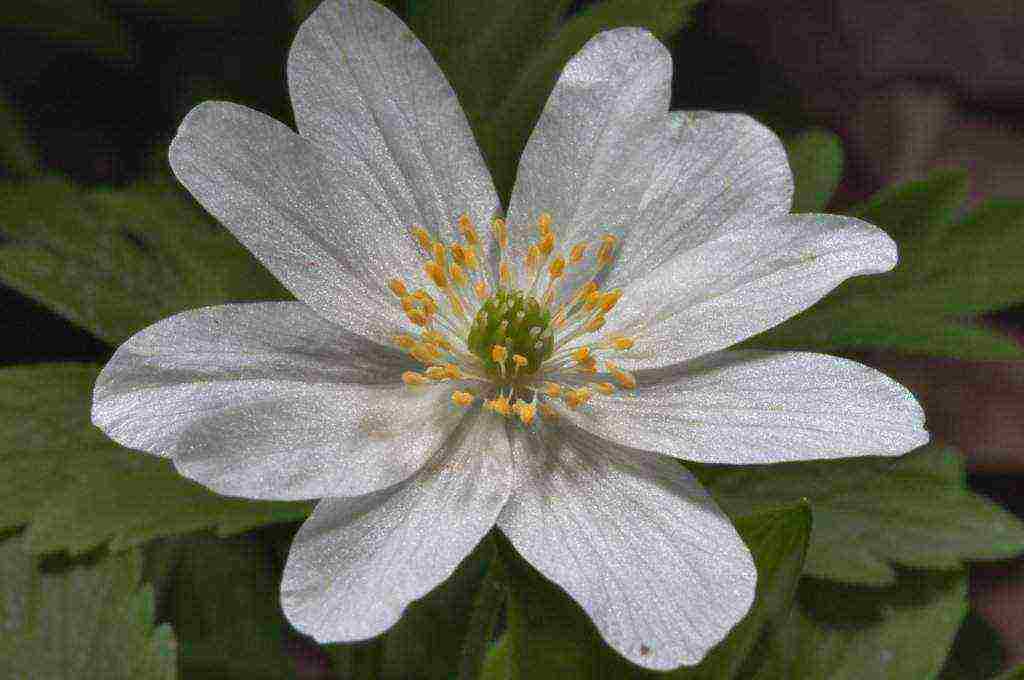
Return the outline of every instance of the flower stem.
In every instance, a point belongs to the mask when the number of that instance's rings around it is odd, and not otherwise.
[[[491,643],[506,596],[504,573],[501,561],[498,557],[496,549],[492,548],[487,572],[475,596],[474,603],[462,649],[461,657],[457,676],[458,680],[476,680],[481,677],[487,651]],[[494,542],[492,537],[485,540]]]

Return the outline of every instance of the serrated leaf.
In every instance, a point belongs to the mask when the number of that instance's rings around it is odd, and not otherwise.
[[[36,553],[65,550],[77,554],[109,541],[112,549],[121,550],[159,537],[212,528],[222,534],[237,533],[263,524],[304,519],[311,504],[255,501],[219,496],[180,476],[169,461],[119,447],[90,423],[91,392],[99,367],[77,364],[51,364],[0,369],[0,430],[4,444],[0,448],[0,528],[29,525],[25,535],[28,549]]]
[[[87,562],[64,567],[41,569],[36,557],[27,550],[24,536],[15,536],[0,543],[0,647],[0,676],[12,678],[45,678],[49,680],[96,678],[115,680],[172,680],[176,678],[176,643],[169,626],[163,625],[154,629],[154,605],[151,587],[140,587],[141,561],[137,551],[96,557]]]
[[[177,541],[178,555],[170,582],[168,610],[180,643],[183,676],[247,680],[275,680],[295,677],[294,661],[285,654],[285,635],[288,628],[279,604],[278,579],[274,573],[269,550],[251,535],[224,539],[201,535]]]
[[[13,177],[30,177],[38,175],[41,171],[42,164],[38,150],[28,137],[22,117],[2,91],[0,91],[0,176],[5,172]]]
[[[744,677],[762,680],[798,678],[812,680],[897,680],[934,677],[941,668],[959,624],[966,612],[967,577],[964,572],[903,574],[893,587],[882,589],[859,588],[820,581],[802,581],[796,602],[786,622],[778,624],[744,670]]]
[[[793,171],[795,187],[792,212],[820,212],[825,208],[837,188],[843,173],[844,157],[843,149],[840,139],[834,133],[821,129],[814,129],[798,134],[785,142],[789,163]]]
[[[492,173],[499,194],[507,206],[519,156],[547,98],[564,66],[590,38],[603,31],[626,26],[645,27],[662,41],[680,30],[699,0],[606,0],[587,7],[558,26],[550,36],[529,35],[532,56],[522,64],[515,77],[504,83],[502,98],[481,115],[470,116],[473,128]]]
[[[227,231],[199,210],[181,191],[163,185],[140,185],[124,190],[82,190],[62,181],[50,180],[28,184],[0,184],[0,280],[37,300],[110,343],[117,343],[157,320],[191,308],[234,301],[288,298],[288,294]]]
[[[804,572],[812,576],[865,585],[886,585],[895,582],[894,564],[912,568],[957,569],[967,560],[1007,558],[1024,551],[1024,523],[999,506],[965,488],[961,457],[951,448],[929,445],[897,459],[866,458],[721,468],[691,467],[726,511],[735,516],[786,505],[807,497],[814,515],[814,526]]]
[[[810,514],[805,506],[797,506],[737,520],[737,528],[754,557],[758,572],[757,598],[750,612],[698,666],[665,673],[656,673],[633,666],[602,642],[598,632],[581,608],[555,585],[545,579],[516,553],[506,539],[500,537],[501,553],[509,584],[508,625],[500,651],[493,652],[486,666],[489,677],[500,678],[638,678],[730,678],[735,676],[744,657],[754,646],[767,622],[785,616],[800,574],[811,527]]]

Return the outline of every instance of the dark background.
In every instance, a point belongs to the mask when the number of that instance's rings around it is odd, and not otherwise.
[[[845,175],[832,207],[850,205],[889,183],[922,177],[931,169],[958,164],[971,172],[972,204],[989,197],[1024,198],[1024,5],[1018,0],[940,0],[895,2],[882,0],[711,0],[697,11],[695,24],[671,42],[675,61],[674,108],[739,110],[753,113],[782,133],[823,125],[842,136],[847,155]],[[18,8],[0,9],[0,91],[22,115],[29,138],[41,154],[47,170],[88,186],[118,186],[168,173],[165,149],[185,112],[205,98],[235,100],[291,123],[284,76],[286,52],[296,27],[292,5],[284,0],[157,0],[152,3],[35,0],[52,14],[20,17]],[[1014,364],[986,364],[887,357],[879,361],[927,400],[931,428],[968,452],[972,486],[1022,514],[1021,474],[1024,467],[1024,367]],[[59,360],[105,361],[112,348],[18,293],[0,285],[2,365]],[[1002,633],[1007,661],[1024,661],[1024,575],[1019,562],[976,567],[972,582],[973,607]],[[93,22],[97,15],[119,19],[124,32],[110,37],[125,50],[105,55],[75,29]],[[1024,341],[1024,311],[1013,308],[989,320]]]

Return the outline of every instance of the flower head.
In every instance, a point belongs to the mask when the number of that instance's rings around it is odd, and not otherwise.
[[[618,29],[594,37],[565,68],[524,151],[506,217],[456,97],[426,49],[394,15],[368,0],[328,0],[302,25],[289,56],[288,77],[299,132],[248,108],[216,101],[190,111],[171,146],[170,161],[179,181],[294,293],[298,301],[230,305],[183,312],[143,330],[120,347],[97,381],[92,420],[123,445],[171,458],[181,473],[222,493],[256,498],[323,499],[294,539],[282,586],[282,605],[294,625],[324,642],[374,637],[392,625],[408,604],[440,583],[495,524],[523,556],[582,605],[608,643],[635,663],[660,670],[697,662],[745,615],[754,597],[756,574],[750,554],[723,512],[674,458],[737,464],[902,453],[927,441],[920,409],[909,392],[879,373],[847,360],[815,354],[731,351],[726,348],[803,310],[849,276],[886,271],[896,264],[895,244],[881,231],[852,217],[788,214],[793,188],[784,150],[770,131],[743,115],[668,112],[671,63],[667,51],[643,29]]]

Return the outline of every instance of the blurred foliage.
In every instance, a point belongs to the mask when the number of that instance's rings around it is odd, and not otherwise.
[[[0,177],[5,172],[15,177],[32,177],[38,175],[43,170],[38,150],[28,137],[22,115],[14,108],[6,95],[0,89]]]
[[[27,549],[25,536],[17,536],[0,542],[0,667],[1,677],[55,680],[79,680],[90,678],[117,680],[172,680],[176,678],[176,642],[170,626],[166,624],[154,628],[154,596],[151,587],[140,585],[141,559],[136,550],[117,555],[95,554],[88,560],[71,563],[57,559],[39,566],[37,557]]]
[[[793,172],[795,185],[792,211],[798,213],[823,211],[834,193],[842,177],[844,162],[844,154],[841,142],[836,134],[825,130],[813,129],[801,133],[786,140],[786,146],[789,162]]]
[[[263,524],[302,519],[309,513],[310,504],[256,501],[220,496],[177,474],[170,461],[122,448],[90,424],[90,398],[98,367],[74,364],[47,364],[0,369],[0,435],[5,443],[0,452],[0,528],[26,525],[24,548],[34,553],[62,551],[79,554],[109,541],[112,549],[123,550],[158,537],[214,528],[221,534],[238,533]]]
[[[1024,522],[989,500],[966,488],[962,459],[955,450],[931,444],[896,459],[873,457],[754,466],[708,466],[686,463],[729,515],[740,516],[808,499],[815,518],[804,574],[855,584],[882,586],[894,584],[898,575],[892,565],[923,569],[957,570],[968,560],[1003,559],[1024,552]]]

